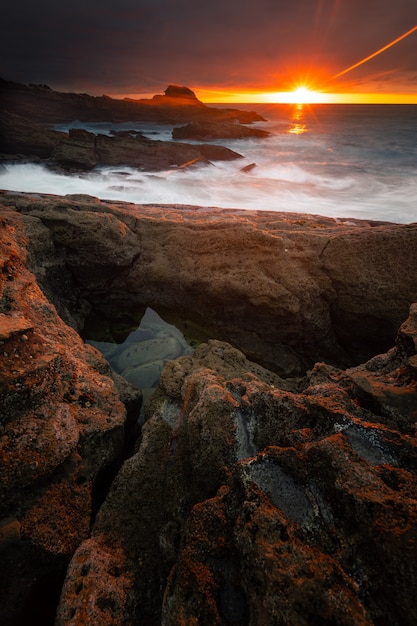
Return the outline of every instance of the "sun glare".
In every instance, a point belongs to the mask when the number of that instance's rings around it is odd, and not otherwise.
[[[301,104],[325,103],[329,102],[328,94],[318,91],[313,90],[306,86],[302,85],[297,87],[291,91],[273,92],[265,93],[262,98],[264,102],[275,103]]]
[[[310,103],[316,100],[316,94],[308,89],[307,87],[301,86],[294,90],[294,99],[295,103],[300,104]]]
[[[323,91],[298,82],[293,88],[285,91],[275,91],[263,90],[249,92],[239,91],[214,91],[202,88],[199,89],[198,97],[205,103],[231,103],[288,104],[302,105],[306,104],[417,104],[417,93],[388,93],[356,92],[345,88],[343,92],[335,92],[329,89],[329,84]]]

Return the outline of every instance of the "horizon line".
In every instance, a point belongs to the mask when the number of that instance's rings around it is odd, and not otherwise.
[[[212,95],[208,97],[207,93],[211,90],[195,88],[192,90],[198,99],[205,104],[328,104],[402,104],[417,105],[417,93],[403,93],[393,92],[389,93],[373,92],[364,93],[360,92],[325,92],[315,91],[310,93],[310,98],[304,99],[299,99],[295,91],[272,92],[272,91],[242,93],[221,91],[221,97],[219,92],[211,91]],[[116,94],[108,93],[110,97],[117,99],[131,98],[136,99],[152,99],[154,94]]]

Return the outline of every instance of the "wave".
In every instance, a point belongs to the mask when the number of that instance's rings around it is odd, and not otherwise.
[[[417,195],[417,180],[410,177],[407,183],[399,187],[395,180],[385,182],[365,176],[330,176],[311,172],[294,163],[258,166],[246,173],[241,171],[247,161],[224,163],[208,166],[200,166],[186,170],[172,170],[156,173],[145,173],[130,167],[100,167],[87,174],[67,175],[54,172],[39,164],[5,164],[0,174],[0,187],[5,190],[21,192],[48,193],[62,195],[80,193],[92,195],[104,200],[122,200],[139,204],[165,203],[217,207],[321,214],[332,217],[368,219],[406,223],[416,221],[415,199]]]
[[[336,106],[311,108],[271,106],[262,112],[270,121],[255,124],[273,133],[266,139],[251,138],[242,140],[215,141],[243,155],[242,159],[153,173],[145,172],[129,167],[99,167],[88,173],[67,175],[49,170],[41,164],[5,163],[0,172],[0,187],[15,191],[60,194],[84,193],[108,200],[121,200],[142,204],[160,203],[321,214],[325,216],[409,223],[417,220],[415,200],[417,196],[417,124],[416,107]],[[62,130],[77,127],[96,133],[107,133],[119,130],[138,130],[150,138],[171,140],[172,125],[127,122],[122,124],[72,122],[55,128]],[[256,165],[242,172],[247,165]]]

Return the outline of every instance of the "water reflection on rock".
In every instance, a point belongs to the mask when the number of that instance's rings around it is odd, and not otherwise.
[[[166,323],[152,308],[147,308],[139,326],[136,330],[130,333],[123,343],[119,344],[108,342],[99,342],[90,340],[87,342],[97,348],[109,362],[113,369],[133,385],[143,391],[144,399],[148,398],[158,385],[160,374],[165,363],[180,356],[191,354],[193,350],[187,343],[181,332],[173,325]]]

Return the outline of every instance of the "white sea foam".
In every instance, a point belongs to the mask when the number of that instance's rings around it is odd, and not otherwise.
[[[234,208],[312,213],[336,217],[370,219],[406,223],[417,221],[417,122],[415,110],[396,109],[331,107],[319,110],[320,115],[300,117],[281,109],[270,122],[258,124],[274,133],[270,138],[227,141],[217,141],[242,154],[244,158],[233,161],[148,173],[129,167],[102,167],[85,174],[69,175],[55,173],[38,164],[6,164],[0,173],[0,188],[17,191],[59,194],[84,193],[111,200],[123,200],[141,204],[167,203]],[[112,125],[113,130],[139,130],[150,137],[168,139],[173,127],[129,124]],[[70,123],[67,127],[78,126],[94,132],[107,132],[111,125]],[[241,169],[254,162],[257,166],[244,174]]]

